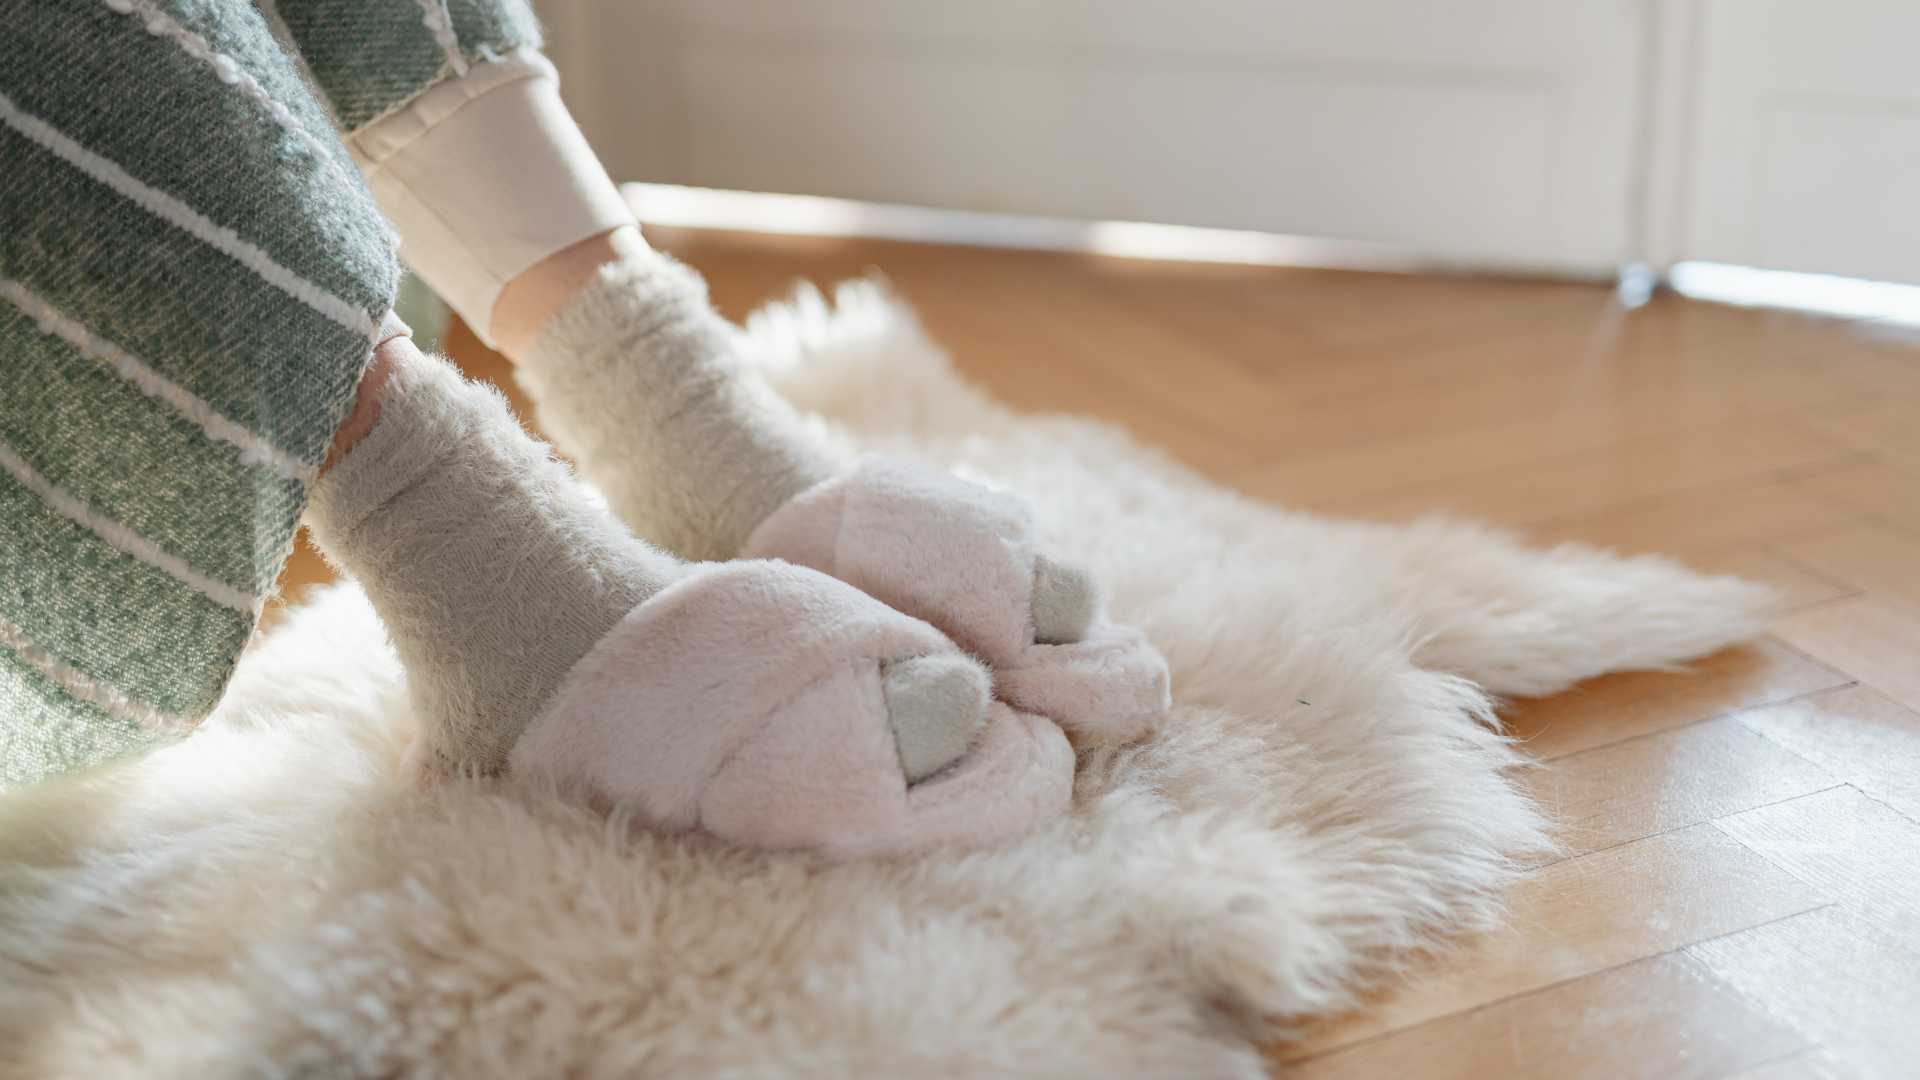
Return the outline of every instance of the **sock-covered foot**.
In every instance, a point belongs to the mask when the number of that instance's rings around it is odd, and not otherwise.
[[[1144,640],[1102,619],[1099,593],[1089,574],[1035,551],[1026,509],[969,484],[933,473],[920,483],[909,469],[874,470],[842,458],[742,360],[740,333],[713,310],[698,274],[662,255],[646,251],[605,268],[553,319],[521,361],[519,376],[535,398],[543,425],[607,495],[625,521],[686,557],[776,556],[834,574],[895,607],[933,623],[995,667],[1003,695],[1017,706],[1041,711],[1077,731],[1136,735],[1165,706],[1166,665]],[[889,512],[874,480],[905,482],[904,503]],[[825,548],[804,539],[823,530],[850,542]],[[945,542],[946,527],[957,524],[969,542],[961,548]],[[915,551],[956,557],[939,563],[912,557]],[[804,525],[780,520],[798,512],[810,518]],[[849,482],[862,492],[849,503]]]
[[[989,675],[934,630],[824,576],[778,562],[693,568],[633,537],[515,422],[497,393],[462,380],[443,363],[416,358],[396,364],[373,428],[316,484],[308,521],[322,550],[364,586],[405,665],[429,760],[444,768],[541,772],[562,783],[633,807],[647,820],[673,827],[703,827],[753,844],[887,852],[1006,831],[1063,798],[1039,724],[990,712]],[[978,819],[967,827],[929,828],[915,805],[951,802],[951,790],[988,790],[1003,779],[1019,812]],[[1028,772],[976,757],[988,743],[1028,764]],[[988,766],[1004,776],[963,776]]]

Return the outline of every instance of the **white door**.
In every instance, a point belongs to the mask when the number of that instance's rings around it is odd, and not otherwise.
[[[1380,241],[1438,259],[1583,271],[1608,271],[1634,254],[1638,108],[1645,26],[1641,0],[975,0],[659,0],[638,6],[557,5],[546,10],[576,111],[621,178],[1077,218],[1170,222]]]
[[[1920,4],[1899,0],[1697,0],[1697,83],[1688,198],[1682,210],[1680,252],[1690,258],[1920,283]]]
[[[545,8],[571,103],[620,178],[1064,217],[1196,224],[1381,242],[1429,259],[1601,273],[1628,262],[1697,259],[1920,282],[1920,4],[1910,0],[857,0],[640,0],[556,3]]]

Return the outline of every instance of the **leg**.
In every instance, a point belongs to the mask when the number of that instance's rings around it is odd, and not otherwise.
[[[944,630],[998,667],[1010,701],[1088,728],[1099,710],[1124,712],[1111,723],[1130,731],[1165,705],[1165,667],[1142,641],[1103,622],[1092,579],[1031,549],[1025,510],[947,477],[918,482],[910,470],[865,470],[856,477],[792,409],[740,363],[736,331],[712,310],[698,276],[647,249],[623,211],[599,211],[612,187],[561,107],[545,62],[524,48],[498,61],[443,65],[433,83],[348,135],[379,196],[401,227],[409,259],[477,329],[518,361],[548,429],[606,492],[625,520],[684,557],[720,560],[751,550],[823,569]],[[360,72],[329,67],[325,50],[308,53],[319,83],[350,103],[361,99]],[[843,547],[864,553],[852,562],[836,560],[806,538],[868,527],[888,530]],[[327,9],[390,6],[391,0],[306,1]],[[296,43],[304,32],[282,0]],[[1086,656],[1053,651],[1080,644]],[[842,513],[856,503],[877,513]]]
[[[8,387],[0,401],[0,785],[29,781],[188,728],[212,708],[289,550],[307,489],[364,366],[396,283],[391,238],[326,120],[252,8],[242,4],[51,0],[14,11],[0,43],[0,334]]]
[[[445,770],[515,771],[629,808],[643,821],[669,828],[700,827],[737,841],[772,847],[808,846],[839,854],[885,853],[1000,836],[1063,810],[1073,768],[1065,743],[1051,725],[990,704],[988,674],[938,633],[826,576],[771,561],[691,567],[631,536],[511,416],[496,393],[468,383],[400,338],[383,347],[384,384],[366,397],[375,415],[316,484],[308,521],[323,552],[361,579],[407,670],[416,710],[426,720],[427,756]]]
[[[1061,808],[1071,763],[1011,713],[996,717],[979,749],[966,753],[988,710],[985,672],[932,630],[826,578],[768,564],[699,575],[621,530],[488,394],[420,355],[386,318],[396,278],[391,240],[312,102],[252,7],[68,0],[35,7],[0,43],[0,150],[7,160],[0,341],[29,377],[0,401],[0,529],[6,530],[1,685],[9,783],[101,757],[150,730],[184,728],[212,707],[284,558],[304,502],[323,547],[363,581],[405,662],[437,762],[483,772],[511,766],[621,803],[662,826],[702,826],[746,842],[878,852],[1002,834]],[[699,656],[668,664],[667,650],[701,626],[710,629]],[[777,752],[802,737],[815,751],[801,784],[787,774],[801,755]],[[745,670],[759,681],[714,678],[716,670]],[[828,627],[796,637],[792,624]]]
[[[516,315],[505,321],[545,320],[571,290],[560,252],[604,247],[618,233],[639,240],[634,218],[560,102],[557,77],[539,49],[538,24],[521,0],[279,0],[274,13],[323,94],[330,100],[346,141],[382,208],[401,230],[407,262],[484,338],[492,340],[495,307],[504,302]]]

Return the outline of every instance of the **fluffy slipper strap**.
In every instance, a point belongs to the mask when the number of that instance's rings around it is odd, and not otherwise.
[[[1047,724],[997,708],[979,745],[951,771],[908,789],[899,759],[881,682],[881,665],[889,660],[951,652],[954,646],[935,629],[816,572],[776,561],[706,564],[636,607],[577,664],[549,707],[513,749],[511,768],[631,809],[642,821],[670,829],[700,828],[754,847],[816,847],[839,855],[909,851],[939,844],[988,842],[1063,812],[1071,786],[1072,760],[1063,738]]]
[[[848,472],[805,491],[769,516],[748,540],[747,556],[781,558],[830,573],[897,609],[927,620],[996,669],[996,693],[1017,708],[1044,714],[1074,733],[1096,738],[1131,738],[1143,733],[1169,705],[1166,662],[1141,633],[1098,614],[1083,641],[1065,645],[1036,644],[1031,615],[1037,550],[1030,511],[1021,500],[910,462],[872,456]]]

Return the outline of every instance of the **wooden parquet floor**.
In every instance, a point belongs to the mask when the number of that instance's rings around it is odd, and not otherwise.
[[[920,245],[654,229],[649,236],[708,275],[717,304],[736,318],[805,277],[823,285],[879,267],[971,377],[1016,408],[1081,412],[1116,422],[1242,492],[1314,510],[1392,521],[1437,508],[1508,525],[1542,541],[1579,539],[1628,551],[1653,551],[1777,584],[1784,595],[1772,635],[1684,672],[1620,675],[1508,710],[1507,722],[1548,765],[1529,779],[1562,822],[1569,857],[1536,869],[1514,897],[1511,927],[1449,956],[1363,1012],[1272,1050],[1277,1073],[1303,1077],[1920,1077],[1920,339],[1889,327],[1705,304],[1664,295],[1637,311],[1618,310],[1606,288],[1574,284],[1174,264]],[[505,379],[503,363],[457,333],[450,349],[474,374]],[[325,575],[305,554],[289,571],[289,587]]]

